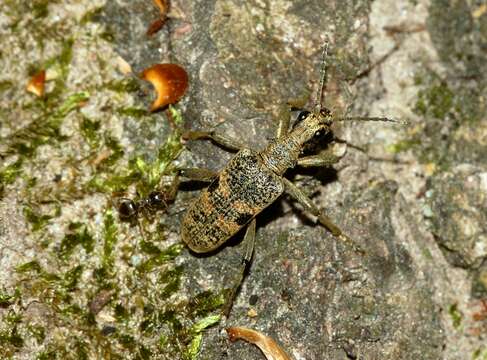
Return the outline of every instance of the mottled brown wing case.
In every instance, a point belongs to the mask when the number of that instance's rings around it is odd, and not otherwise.
[[[222,170],[220,174],[190,207],[183,220],[182,229],[182,239],[194,252],[208,252],[218,247],[245,225],[256,215],[278,198],[284,190],[284,186],[280,177],[264,166],[258,154],[248,149],[243,149],[228,164],[226,168]]]

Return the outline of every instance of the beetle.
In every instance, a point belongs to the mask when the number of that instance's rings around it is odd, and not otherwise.
[[[237,142],[213,131],[188,131],[183,137],[188,140],[209,139],[224,147],[238,152],[220,172],[213,174],[209,170],[188,169],[181,172],[183,176],[199,180],[211,180],[209,185],[189,207],[182,221],[181,230],[181,238],[191,250],[197,253],[205,253],[215,250],[247,225],[247,230],[243,240],[247,243],[247,250],[237,287],[233,289],[229,301],[232,301],[243,278],[245,270],[252,257],[255,235],[255,217],[275,201],[285,192],[301,204],[305,210],[317,217],[318,221],[336,237],[352,244],[359,250],[352,240],[346,235],[295,185],[284,177],[285,171],[298,165],[304,167],[330,166],[340,159],[328,153],[301,157],[302,147],[317,135],[325,135],[332,132],[331,126],[335,121],[358,120],[397,122],[391,119],[379,117],[365,118],[361,117],[335,118],[329,110],[320,106],[326,75],[326,60],[328,45],[324,44],[320,80],[314,109],[301,111],[294,125],[289,130],[289,116],[280,119],[276,137],[261,152],[243,147]]]

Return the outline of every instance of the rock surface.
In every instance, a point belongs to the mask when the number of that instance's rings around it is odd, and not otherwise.
[[[151,37],[145,36],[149,25],[161,16],[154,1],[28,1],[6,1],[0,15],[0,63],[4,71],[0,77],[0,299],[0,356],[14,359],[51,358],[264,359],[259,349],[244,343],[229,344],[223,326],[247,326],[274,337],[294,359],[487,359],[487,128],[486,89],[487,7],[474,2],[437,0],[395,1],[238,1],[234,0],[172,1],[167,22]],[[303,102],[312,108],[318,85],[322,45],[329,41],[328,73],[323,105],[339,116],[384,116],[407,121],[407,125],[372,122],[337,122],[335,134],[347,142],[333,148],[345,155],[333,169],[293,169],[287,174],[337,225],[366,251],[363,255],[333,237],[286,195],[259,215],[254,259],[227,322],[212,317],[222,306],[222,291],[233,283],[244,249],[241,234],[215,253],[197,257],[179,244],[179,226],[182,214],[203,184],[183,184],[168,212],[147,213],[139,221],[121,222],[115,214],[119,190],[126,190],[131,198],[144,197],[153,187],[170,182],[176,166],[221,169],[232,155],[208,141],[181,143],[177,132],[164,111],[152,114],[146,111],[153,97],[149,85],[121,72],[120,63],[129,63],[134,75],[156,62],[176,62],[188,70],[191,89],[178,105],[186,130],[214,129],[259,150],[275,135],[276,119],[287,111],[287,102]],[[44,68],[48,72],[45,99],[37,99],[23,89],[31,75]],[[145,229],[143,240],[137,222]]]

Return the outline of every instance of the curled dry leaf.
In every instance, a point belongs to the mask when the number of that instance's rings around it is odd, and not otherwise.
[[[271,338],[257,331],[248,328],[242,327],[231,327],[226,329],[228,336],[229,336],[229,340],[233,342],[240,339],[256,345],[264,354],[268,360],[292,360],[281,347]]]
[[[187,90],[188,84],[188,74],[182,67],[176,64],[156,64],[144,70],[141,75],[141,78],[150,82],[154,87],[157,93],[157,97],[151,106],[150,111],[155,111],[168,105],[173,104],[180,100]]]
[[[26,87],[27,91],[32,93],[41,98],[44,94],[46,75],[46,74],[45,70],[41,70],[33,76],[32,77],[29,81]]]
[[[157,19],[150,24],[146,32],[147,37],[148,36],[151,36],[158,32],[164,25],[166,21],[166,18],[160,18],[158,19]]]
[[[166,16],[169,10],[169,1],[167,0],[153,0],[154,4],[159,8],[161,15]]]
[[[158,7],[160,13],[160,17],[151,23],[148,28],[146,32],[146,36],[151,36],[158,32],[164,25],[167,19],[167,15],[169,11],[169,0],[153,0],[154,4]]]

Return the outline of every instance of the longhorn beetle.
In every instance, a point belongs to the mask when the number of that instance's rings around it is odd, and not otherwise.
[[[181,235],[182,239],[193,252],[200,253],[209,252],[219,247],[242,228],[247,226],[244,238],[247,248],[238,279],[224,307],[224,315],[229,315],[234,297],[244,277],[245,271],[252,257],[255,237],[255,216],[275,201],[285,192],[297,201],[337,238],[353,244],[352,240],[346,235],[296,186],[283,176],[287,170],[297,165],[305,167],[330,166],[340,159],[334,156],[315,155],[300,157],[302,147],[317,134],[326,134],[331,132],[331,125],[336,121],[358,120],[396,122],[388,118],[378,117],[351,117],[335,118],[328,109],[320,107],[326,76],[326,61],[328,46],[325,42],[320,73],[320,81],[313,110],[301,112],[291,130],[289,130],[289,117],[282,117],[278,126],[276,139],[272,140],[264,149],[258,152],[241,146],[238,142],[211,131],[190,131],[184,134],[186,140],[209,139],[224,147],[238,152],[219,173],[212,173],[208,170],[196,169],[181,170],[181,175],[196,180],[211,180],[210,184],[190,206],[182,220]]]

